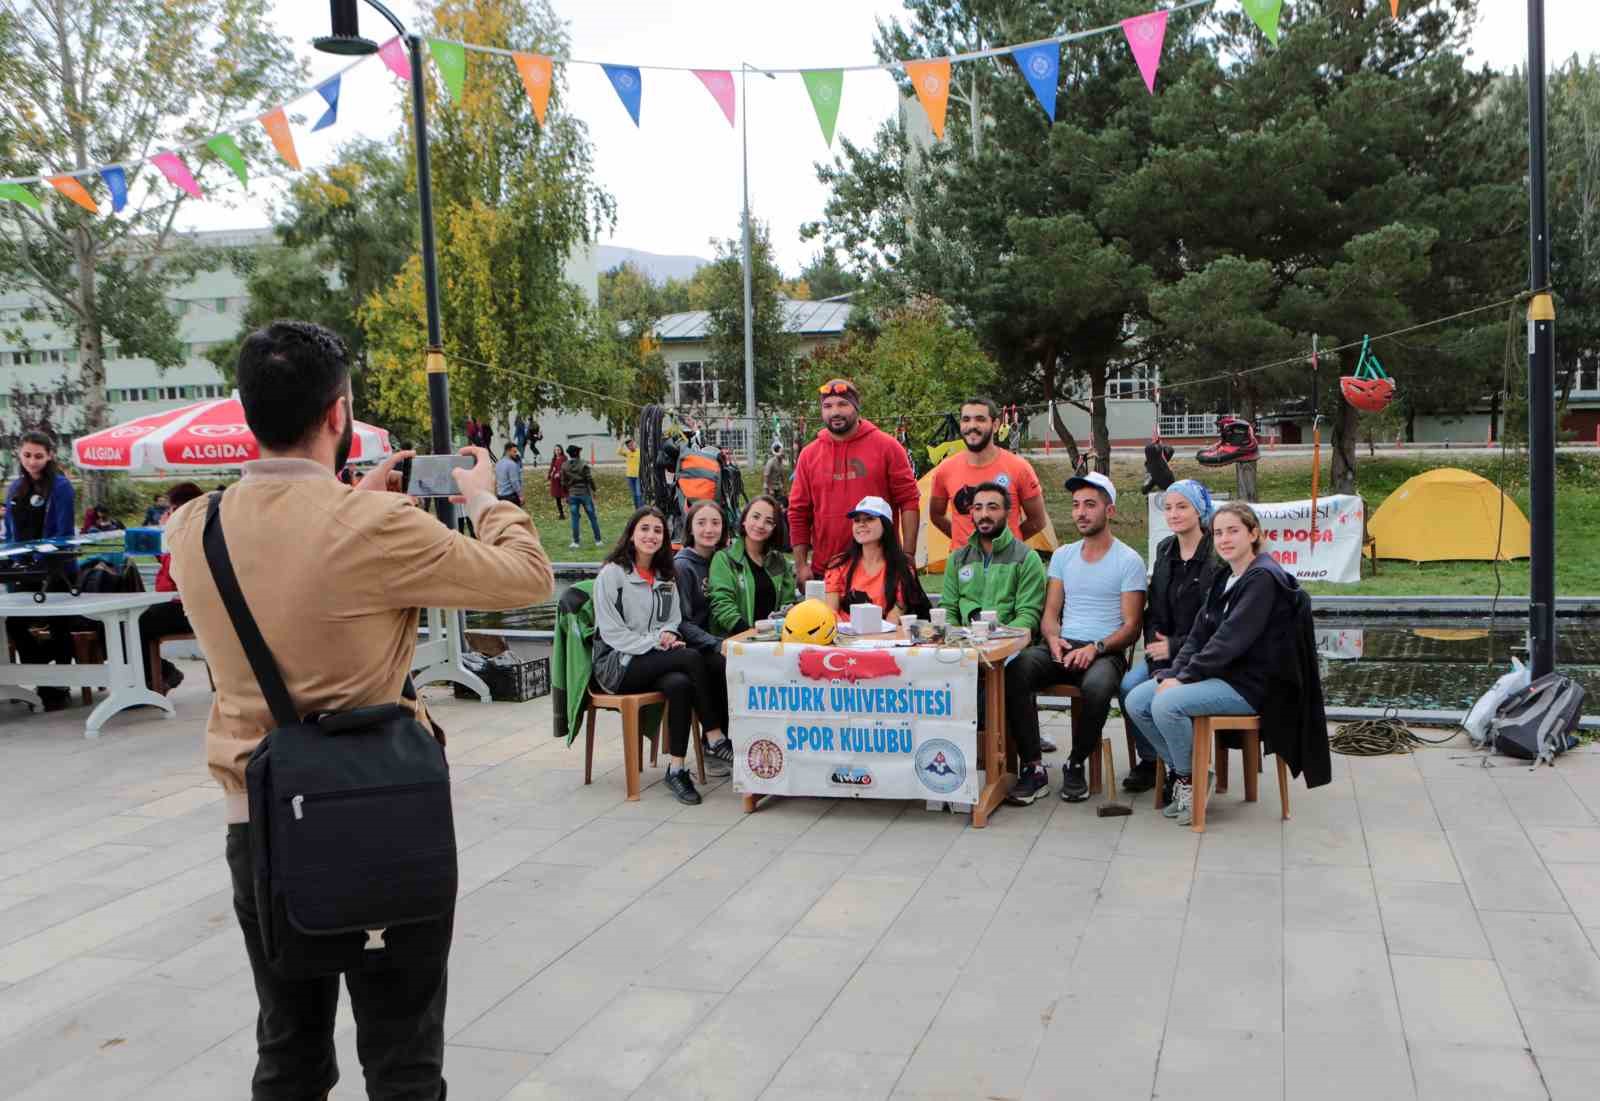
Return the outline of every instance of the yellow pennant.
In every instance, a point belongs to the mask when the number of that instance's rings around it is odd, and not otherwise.
[[[267,132],[273,144],[283,159],[295,170],[299,170],[301,166],[294,144],[288,121],[283,108],[278,107],[260,116],[259,120]]]
[[[936,136],[942,140],[944,136],[951,64],[948,58],[927,61],[905,61],[906,70]]]
[[[513,58],[540,125],[544,125],[552,81],[552,62],[548,56],[520,53],[514,53]]]
[[[58,176],[47,178],[50,185],[63,195],[93,214],[98,214],[98,208],[95,201],[79,180],[71,176]]]

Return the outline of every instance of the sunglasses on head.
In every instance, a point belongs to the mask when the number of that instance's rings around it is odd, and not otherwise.
[[[823,396],[850,396],[855,390],[853,384],[846,380],[833,380],[819,386],[819,394]]]

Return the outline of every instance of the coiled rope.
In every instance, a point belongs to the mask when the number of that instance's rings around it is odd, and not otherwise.
[[[1417,746],[1446,744],[1457,735],[1453,729],[1445,738],[1429,739],[1417,735],[1399,720],[1397,708],[1390,706],[1382,718],[1352,721],[1340,724],[1329,740],[1330,750],[1344,755],[1361,756],[1377,756],[1412,753]]]

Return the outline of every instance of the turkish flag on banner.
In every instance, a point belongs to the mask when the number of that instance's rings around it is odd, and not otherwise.
[[[807,649],[798,656],[798,667],[801,674],[811,679],[856,681],[884,677],[897,677],[902,675],[902,670],[891,651],[857,651],[845,648]]]

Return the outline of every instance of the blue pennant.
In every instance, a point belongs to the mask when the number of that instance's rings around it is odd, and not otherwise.
[[[1020,70],[1032,88],[1050,119],[1054,122],[1057,95],[1060,53],[1060,46],[1057,42],[1017,48],[1013,52],[1013,56]]]
[[[606,65],[602,67],[637,127],[640,120],[640,104],[642,88],[640,71],[637,67]]]
[[[313,132],[317,131],[332,125],[336,123],[340,91],[340,76],[335,76],[317,87],[317,91],[328,104],[327,110],[312,128]]]
[[[121,167],[113,166],[100,169],[99,173],[107,186],[112,198],[113,212],[121,212],[127,204],[127,184],[125,170]]]

